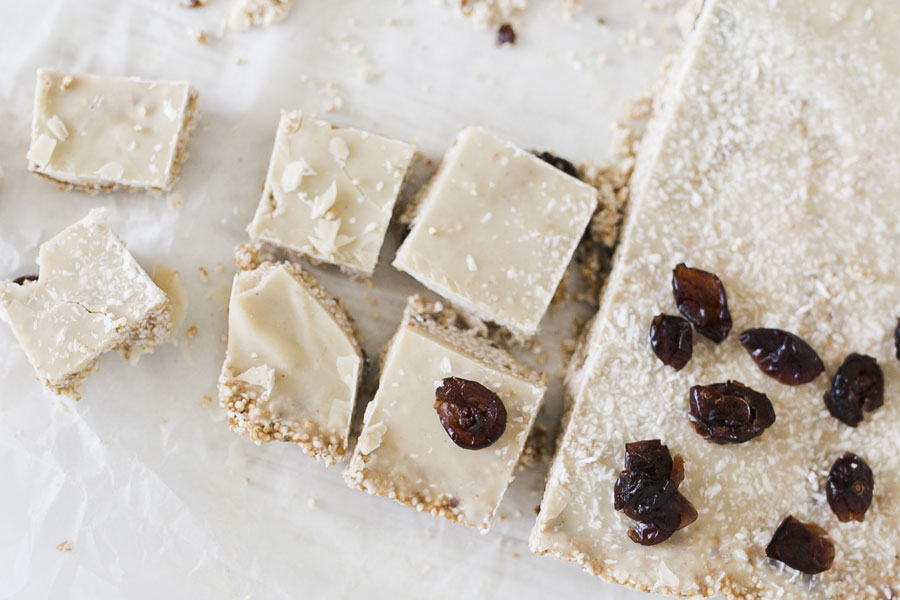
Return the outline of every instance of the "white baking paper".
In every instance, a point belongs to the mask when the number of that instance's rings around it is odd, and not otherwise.
[[[111,224],[148,272],[158,263],[178,269],[191,301],[176,343],[165,345],[132,368],[120,356],[109,356],[81,388],[82,401],[56,396],[41,387],[5,324],[0,333],[0,599],[289,598],[637,598],[642,596],[582,574],[576,566],[530,555],[526,542],[541,495],[546,463],[518,473],[488,536],[346,487],[339,470],[315,463],[297,448],[277,442],[258,447],[230,431],[215,400],[215,381],[224,355],[225,305],[233,272],[230,257],[257,203],[280,109],[298,108],[334,121],[417,142],[426,158],[435,162],[460,126],[482,124],[524,147],[551,150],[578,163],[605,159],[613,120],[621,114],[623,100],[648,89],[664,53],[677,43],[671,1],[586,0],[572,21],[564,18],[561,0],[538,0],[515,24],[519,40],[514,47],[496,48],[494,31],[480,30],[434,0],[298,0],[287,21],[269,29],[222,34],[230,0],[211,0],[204,8],[184,9],[177,0],[4,0],[0,5],[0,169],[0,280],[35,271],[37,245],[99,205],[109,208]],[[26,171],[35,69],[39,67],[191,81],[199,91],[200,122],[174,198],[144,194],[89,195],[64,191]],[[371,288],[329,269],[311,269],[330,292],[343,298],[361,328],[364,348],[373,359],[396,326],[406,296],[422,288],[388,266],[397,242],[391,234]],[[569,335],[573,317],[591,309],[571,303],[551,309],[540,339],[549,359],[543,366],[556,377],[541,420],[555,429],[560,409],[560,341]],[[434,168],[422,160],[416,167],[413,188]],[[202,30],[208,43],[195,43]]]

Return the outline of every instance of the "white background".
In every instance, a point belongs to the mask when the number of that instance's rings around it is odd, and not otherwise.
[[[487,536],[346,487],[337,468],[324,468],[290,445],[272,443],[259,448],[227,430],[222,409],[201,399],[215,394],[215,381],[224,355],[225,307],[233,269],[229,258],[256,206],[280,108],[299,108],[331,120],[418,142],[426,159],[437,160],[457,130],[467,124],[484,125],[525,148],[549,149],[577,163],[605,160],[613,122],[622,112],[623,100],[648,90],[664,53],[677,45],[672,1],[586,0],[571,21],[555,0],[538,0],[516,24],[520,41],[512,48],[495,48],[492,30],[480,30],[432,0],[300,0],[286,22],[266,30],[218,35],[230,0],[212,0],[205,8],[186,10],[175,0],[1,0],[0,5],[0,168],[0,280],[35,271],[37,246],[95,206],[109,207],[113,226],[148,272],[157,262],[179,269],[190,296],[189,314],[176,340],[130,367],[118,356],[109,356],[83,387],[80,403],[42,390],[5,324],[0,331],[0,598],[441,598],[641,598],[646,596],[601,583],[569,564],[530,555],[526,545],[547,467],[544,463],[519,473],[501,507],[502,518]],[[173,211],[165,196],[139,194],[88,195],[64,192],[25,170],[35,69],[39,67],[190,81],[199,89],[202,118],[177,190],[186,203]],[[396,326],[405,296],[421,288],[388,266],[396,244],[391,234],[371,289],[328,269],[312,269],[331,292],[343,298],[361,327],[364,347],[373,358]],[[541,338],[549,359],[543,367],[556,376],[561,372],[559,340],[571,334],[572,317],[590,308],[571,304],[550,310]],[[556,380],[541,419],[553,427],[562,402]],[[344,107],[326,115],[328,80],[340,91]],[[205,29],[210,43],[196,46],[186,28]],[[412,190],[433,167],[424,161],[417,165]],[[367,83],[358,76],[365,60],[377,78]],[[183,336],[188,326],[197,326],[197,338]],[[208,269],[209,281],[201,281],[199,267]],[[65,539],[71,552],[55,549]]]

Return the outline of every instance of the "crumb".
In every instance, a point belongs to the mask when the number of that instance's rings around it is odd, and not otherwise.
[[[387,17],[385,21],[386,26],[391,26],[396,25],[397,21],[392,17]]]
[[[599,25],[604,26],[608,24],[607,20],[605,18],[601,17],[597,17],[595,22]]]
[[[514,518],[518,519],[523,518],[524,514],[522,510],[521,509],[517,509],[514,513]]]
[[[499,28],[497,32],[496,45],[501,46],[513,45],[516,41],[516,33],[511,24],[507,23],[503,23]]]
[[[211,397],[207,395],[204,395],[201,400],[201,405],[205,407],[205,406],[209,405],[212,401]]]
[[[242,479],[242,483],[245,485],[249,485],[251,482],[250,478],[246,476],[245,475]]]
[[[190,28],[190,26],[187,30],[188,35],[191,37],[195,44],[200,45],[206,44],[208,40],[206,34],[202,30],[195,28]]]
[[[191,326],[184,334],[186,338],[191,339],[195,338],[198,334],[198,328],[195,326]]]
[[[317,502],[315,498],[314,497],[310,497],[306,499],[306,504],[308,508],[312,509],[317,507]]]
[[[176,211],[183,206],[185,201],[183,196],[177,191],[169,194],[167,199],[168,203],[168,207],[172,212]]]
[[[241,57],[235,57],[232,63],[239,66],[245,64],[245,60]]]
[[[59,551],[66,552],[71,552],[72,548],[70,544],[67,540],[65,540],[56,545],[56,549]]]
[[[182,0],[179,5],[185,8],[198,8],[203,6],[207,4],[208,0]]]
[[[208,272],[203,266],[199,266],[198,269],[200,274],[200,278],[201,282],[205,284],[209,282],[209,277]]]
[[[216,273],[220,273],[224,271],[224,264],[220,261],[215,265],[214,270]]]
[[[553,444],[546,426],[540,423],[536,423],[533,428],[527,439],[518,463],[516,468],[528,468],[543,462],[549,462],[552,457],[553,451]]]
[[[536,505],[533,510],[535,515],[539,515],[540,511],[540,505]]]
[[[518,552],[515,552],[512,554],[513,558],[519,558],[519,556],[520,556]]]
[[[222,334],[219,338],[220,343],[225,344],[227,343],[227,336],[226,334]]]
[[[59,86],[61,90],[65,90],[70,88],[73,82],[73,77],[70,75],[65,75],[62,79]]]

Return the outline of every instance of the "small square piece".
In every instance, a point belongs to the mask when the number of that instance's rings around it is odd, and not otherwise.
[[[117,189],[167,191],[171,189],[178,177],[189,137],[195,126],[197,93],[187,82],[150,81],[128,77],[113,77],[83,74],[67,74],[41,68],[37,74],[31,143],[27,156],[30,170],[58,183],[63,187],[92,193]]]
[[[248,228],[251,239],[315,261],[333,264],[352,274],[371,275],[374,270],[398,194],[416,153],[414,145],[358,130],[338,127],[303,115],[298,111],[284,112],[279,124],[261,201],[254,218]]]
[[[399,249],[393,265],[457,305],[482,319],[502,325],[521,338],[534,335],[597,205],[596,189],[482,129],[468,128],[460,132],[435,175],[422,191],[411,231]]]
[[[93,209],[85,219],[67,228],[39,247],[39,278],[32,280],[28,277],[0,284],[0,316],[10,324],[19,343],[42,381],[57,392],[75,392],[75,387],[94,370],[101,356],[112,350],[120,350],[127,358],[147,352],[170,336],[172,326],[170,300],[136,262],[123,243],[108,227],[104,209]]]
[[[388,345],[383,361],[379,387],[374,398],[367,407],[362,432],[344,477],[348,484],[372,494],[391,498],[420,510],[486,531],[509,484],[545,392],[543,379],[516,363],[510,355],[492,345],[474,329],[467,331],[454,326],[461,316],[439,304],[427,305],[414,296],[407,308],[401,325]],[[444,428],[435,407],[436,389],[448,377],[462,378],[485,386],[500,398],[507,414],[505,430],[490,446],[475,450],[458,446]]]
[[[362,355],[349,317],[337,301],[331,298],[311,276],[293,263],[265,263],[252,270],[245,270],[235,276],[229,308],[229,332],[227,352],[219,382],[219,401],[228,411],[230,429],[246,435],[257,444],[264,441],[279,440],[296,443],[312,456],[331,465],[344,457],[362,366]]]

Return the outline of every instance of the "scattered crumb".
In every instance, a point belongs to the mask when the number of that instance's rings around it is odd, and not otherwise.
[[[515,44],[517,37],[516,32],[510,23],[504,23],[499,28],[497,32],[496,45],[501,46],[506,46]]]
[[[198,334],[198,328],[195,326],[191,326],[186,330],[185,335],[186,339],[191,339],[195,338]]]
[[[172,212],[176,211],[182,207],[185,202],[184,197],[180,193],[176,191],[169,194],[167,198],[168,203],[168,207]]]
[[[250,478],[246,476],[245,475],[242,479],[242,483],[245,485],[249,485],[251,482]]]
[[[188,34],[191,37],[195,44],[200,45],[206,44],[208,40],[206,35],[204,31],[200,29],[190,27],[186,29]]]
[[[515,552],[512,554],[513,558],[519,558],[519,556],[520,556],[518,552]]]
[[[208,395],[204,395],[201,400],[201,405],[205,407],[206,406],[207,406],[212,402],[212,398]]]
[[[208,272],[206,268],[202,266],[201,265],[198,269],[200,274],[200,278],[201,282],[205,284],[209,282],[209,276]]]
[[[522,510],[521,509],[517,509],[514,513],[514,518],[518,519],[523,518],[524,514]]]
[[[313,509],[317,507],[317,502],[315,498],[313,497],[308,497],[306,501],[306,504],[308,508]]]
[[[288,15],[295,0],[239,0],[234,6],[228,18],[228,27],[234,31],[246,31],[254,27],[267,27],[283,21]]]
[[[214,270],[216,273],[220,273],[224,271],[224,264],[220,261],[215,265]]]
[[[56,549],[59,551],[66,552],[71,552],[72,548],[70,544],[67,540],[65,540],[56,545]]]

